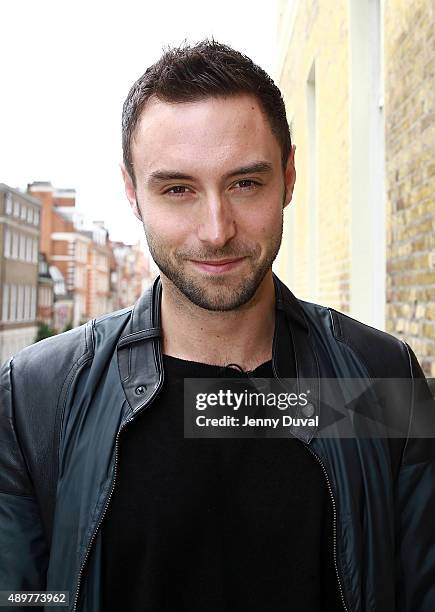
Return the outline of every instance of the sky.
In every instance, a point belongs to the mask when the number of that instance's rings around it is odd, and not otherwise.
[[[121,158],[121,114],[123,102],[132,84],[161,54],[166,45],[179,45],[184,39],[192,43],[211,36],[244,52],[273,76],[275,67],[277,17],[276,0],[267,2],[256,0],[183,1],[107,0],[8,0],[0,4],[1,37],[0,41],[0,181],[12,187],[23,189],[32,181],[49,181],[57,188],[75,188],[77,192],[77,210],[91,220],[104,220],[111,239],[132,243],[142,237],[143,231],[139,221],[134,217],[124,193],[119,165]]]

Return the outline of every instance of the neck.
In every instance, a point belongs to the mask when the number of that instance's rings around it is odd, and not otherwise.
[[[271,269],[266,275],[252,299],[240,308],[232,311],[224,312],[207,310],[192,303],[165,276],[161,274],[162,290],[161,314],[163,337],[163,354],[187,360],[217,365],[236,363],[246,371],[252,370],[272,358],[272,346],[275,323],[275,291]]]

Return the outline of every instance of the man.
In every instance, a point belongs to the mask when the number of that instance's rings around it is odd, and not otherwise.
[[[183,382],[185,378],[243,377],[247,379],[400,378],[423,382],[423,393],[429,393],[422,371],[408,344],[331,309],[298,300],[270,270],[281,243],[284,209],[291,201],[295,178],[294,156],[282,96],[269,77],[248,58],[224,45],[205,41],[195,46],[169,50],[133,86],[123,107],[123,174],[127,196],[136,216],[141,219],[152,256],[161,273],[133,307],[113,313],[23,350],[3,366],[1,375],[0,590],[47,589],[70,591],[70,610],[182,610],[207,612],[258,610],[346,610],[350,612],[427,612],[435,610],[435,457],[433,441],[407,435],[403,438],[324,438],[308,425],[294,428],[288,438],[190,439],[183,436]],[[407,430],[412,431],[412,397],[405,403]],[[320,398],[315,396],[309,409],[320,412]]]

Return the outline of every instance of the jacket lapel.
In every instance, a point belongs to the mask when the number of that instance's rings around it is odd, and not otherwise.
[[[157,277],[152,284],[144,292],[134,306],[130,320],[130,324],[120,337],[117,347],[119,373],[126,398],[133,414],[141,409],[162,386],[164,376],[161,352],[161,335],[160,316],[161,288],[160,277]]]
[[[309,388],[309,402],[312,406],[311,412],[304,412],[304,407],[299,405],[295,417],[304,419],[320,416],[320,405],[319,370],[317,358],[310,336],[310,329],[299,301],[285,285],[273,274],[275,288],[276,308],[276,319],[274,336],[272,361],[275,376],[282,384],[287,391],[306,392]],[[290,433],[304,442],[309,443],[317,431],[317,427],[310,425],[299,425],[290,427]],[[297,378],[297,386],[295,390],[288,379]]]

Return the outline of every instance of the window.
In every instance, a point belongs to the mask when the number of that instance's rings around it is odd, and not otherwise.
[[[75,284],[77,288],[83,288],[83,282],[84,278],[83,271],[82,267],[78,266],[77,266],[75,270]]]
[[[28,236],[26,236],[25,239],[25,246],[26,244],[25,251],[25,260],[27,261],[31,261],[31,255],[32,257],[31,248],[31,244],[32,238]]]
[[[44,304],[46,307],[50,307],[51,305],[51,293],[49,288],[47,287],[45,288],[44,289]]]
[[[20,206],[19,201],[15,200],[14,202],[14,206],[13,213],[15,217],[19,217],[20,213]]]
[[[87,259],[87,249],[86,244],[80,242],[76,242],[75,244],[76,250],[76,261],[84,263],[86,263]]]
[[[6,214],[11,215],[13,210],[13,204],[11,192],[10,194],[9,192],[5,194],[5,210]]]
[[[21,207],[21,220],[26,220],[27,213],[27,209],[25,205],[23,204]]]
[[[26,257],[26,236],[22,234],[19,234],[19,259],[23,261],[25,261]]]
[[[2,321],[6,321],[8,320],[9,308],[9,287],[8,283],[3,285],[2,304]]]
[[[35,210],[34,213],[34,221],[33,221],[35,226],[38,226],[39,224],[39,210]]]
[[[38,261],[38,239],[34,238],[33,240],[32,238],[33,251],[33,255],[32,259],[33,263],[37,263]]]
[[[9,228],[5,228],[4,239],[4,256],[5,258],[9,258],[11,254],[11,234]]]
[[[26,320],[30,320],[31,316],[31,287],[29,286],[25,286],[24,303],[24,317]]]
[[[36,317],[36,288],[37,287],[33,286],[31,288],[31,318],[33,321]]]
[[[17,308],[17,320],[19,321],[23,320],[24,316],[23,317],[24,299],[24,286],[22,285],[18,285],[18,289]]]
[[[12,232],[12,258],[17,259],[18,259],[19,240],[19,236],[16,232]]]
[[[384,85],[383,44],[384,18],[383,14],[385,1],[381,0],[366,2],[351,0],[348,4],[349,15],[350,65],[351,73],[349,95],[349,133],[351,137],[349,173],[351,188],[349,194],[351,206],[349,211],[351,220],[349,238],[350,271],[349,280],[350,293],[349,314],[362,322],[381,330],[385,329],[386,287],[387,282],[386,253],[386,218],[385,157]]]
[[[34,211],[32,207],[29,207],[27,210],[27,222],[30,224],[34,223],[33,222],[33,213]]]
[[[14,321],[16,320],[16,310],[17,290],[17,286],[13,284],[12,286],[11,284],[11,296],[10,307],[9,320]]]

